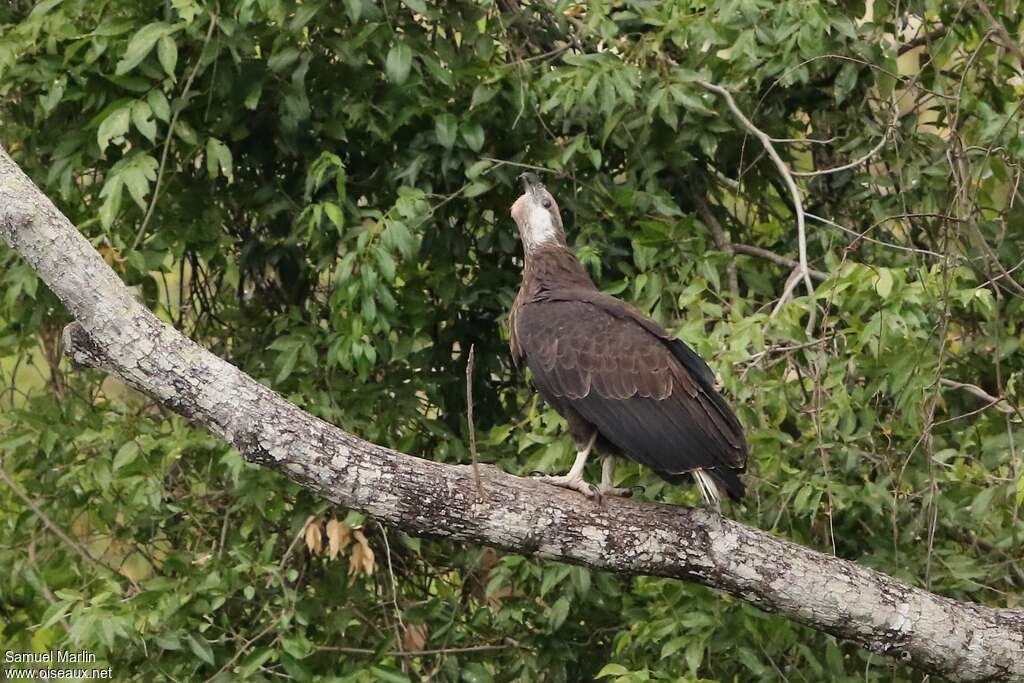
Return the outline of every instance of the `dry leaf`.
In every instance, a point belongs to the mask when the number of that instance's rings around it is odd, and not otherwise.
[[[322,536],[319,519],[312,519],[307,526],[305,532],[305,539],[308,550],[313,554],[319,554],[322,549]]]
[[[331,519],[326,526],[326,530],[328,541],[330,559],[335,559],[339,552],[343,551],[349,544],[351,540],[351,530],[345,523],[335,519]]]
[[[403,636],[403,643],[404,649],[408,652],[418,652],[424,649],[427,638],[427,627],[423,624],[411,624],[406,624]]]
[[[349,565],[348,569],[349,579],[350,587],[361,570],[365,575],[370,576],[373,572],[375,564],[375,556],[365,536],[361,530],[355,530],[353,533],[356,543],[349,558]]]

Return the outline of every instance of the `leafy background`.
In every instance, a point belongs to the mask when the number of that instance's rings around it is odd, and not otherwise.
[[[713,0],[709,2],[515,2],[195,0],[13,0],[0,6],[0,142],[160,317],[310,411],[371,440],[443,462],[468,461],[464,375],[468,348],[476,345],[475,412],[483,459],[512,472],[565,469],[572,457],[561,419],[539,402],[510,362],[503,320],[517,287],[522,252],[507,213],[523,164],[540,167],[561,204],[571,241],[600,286],[647,311],[708,357],[748,430],[753,452],[748,499],[728,515],[960,600],[1019,607],[1022,586],[1021,313],[1024,246],[1021,13],[1016,3]],[[88,649],[124,680],[518,680],[917,681],[921,674],[713,591],[678,582],[617,576],[402,535],[356,513],[327,505],[107,377],[69,368],[58,341],[68,315],[16,254],[0,249],[0,639],[5,650]],[[797,251],[794,205],[763,147],[697,79],[725,85],[794,171],[814,172],[873,155],[848,171],[796,177],[804,195],[814,288],[776,306],[791,270]],[[618,477],[655,499],[692,505],[695,492],[664,485],[636,465],[621,464]]]

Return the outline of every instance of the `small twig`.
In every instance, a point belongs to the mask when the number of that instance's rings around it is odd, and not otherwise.
[[[729,259],[726,269],[730,293],[734,301],[739,299],[739,290],[737,269],[735,261],[735,252],[730,237],[721,224],[714,215],[706,199],[698,193],[694,193],[694,202],[702,222],[710,229],[717,248],[728,255]]]
[[[866,236],[866,234],[870,229],[861,234],[853,230],[831,220],[811,213],[806,213],[807,217],[843,231],[860,239],[890,248],[911,253],[925,255],[937,258],[945,258],[942,254],[929,250],[912,247],[908,247],[876,239]]]
[[[481,156],[480,159],[500,165],[505,165],[532,170],[542,173],[557,174],[559,173],[551,169],[539,166],[495,158],[487,156]]]
[[[166,136],[152,196],[141,226],[128,251],[134,251],[140,243],[144,235],[148,224],[152,217],[160,192],[170,147],[178,117],[185,104],[186,99],[200,66],[202,55],[211,38],[217,22],[217,14],[211,13],[208,29],[198,55],[191,71],[184,84],[179,100],[183,104],[173,111]]]
[[[381,655],[395,657],[412,657],[493,651],[513,648],[515,645],[507,644],[505,645],[483,645],[410,651],[387,651],[383,652],[367,648],[360,648],[336,646],[317,646],[316,651],[336,652],[350,654]]]
[[[405,626],[397,598],[397,592],[398,588],[393,568],[392,559],[389,541],[386,529],[378,520],[377,522],[382,534],[382,538],[384,542],[389,576],[392,586],[392,603],[395,610],[397,620],[404,633]],[[402,641],[398,640],[399,648]]]
[[[225,512],[219,541],[218,552],[218,558],[223,555],[230,516],[230,509]]]
[[[475,362],[475,344],[471,344],[468,355],[466,373],[467,419],[469,434],[470,450],[473,473],[474,483],[479,501],[486,498],[479,471],[478,454],[475,433],[473,410],[472,379]]]
[[[1004,47],[1015,52],[1024,65],[1024,50],[1019,43],[1013,40],[1005,26],[995,18],[988,4],[983,0],[977,0],[978,7],[995,30],[999,35],[1004,44]]]
[[[276,619],[256,635],[246,641],[230,659],[212,676],[205,682],[208,683],[218,678],[221,674],[230,669],[234,664],[247,650],[253,643],[260,639],[278,625],[278,620]]]
[[[772,312],[772,316],[776,315],[787,300],[798,282],[802,280],[811,299],[809,306],[809,318],[806,329],[808,334],[812,333],[816,319],[816,308],[813,300],[814,288],[809,274],[805,218],[801,192],[795,181],[791,170],[778,154],[769,135],[755,126],[738,107],[732,95],[727,89],[703,80],[696,80],[698,85],[723,97],[732,113],[744,128],[758,139],[777,168],[791,195],[797,222],[799,259],[795,281],[787,284],[779,303]]]
[[[938,28],[929,33],[917,37],[902,45],[898,48],[897,55],[901,56],[907,52],[930,43],[945,36],[947,32],[947,28],[943,26],[939,26]]]
[[[137,591],[141,592],[141,587],[132,577],[120,572],[94,557],[79,543],[71,537],[46,514],[38,504],[20,488],[4,468],[0,465],[0,477],[49,530],[62,542],[92,565],[104,568],[127,579]]]
[[[316,515],[310,515],[300,527],[298,532],[284,554],[279,564],[279,571],[283,571],[283,570],[299,541],[304,537],[307,526],[316,519]],[[269,586],[272,580],[269,576],[265,585]]]
[[[745,244],[733,243],[731,246],[735,253],[761,258],[785,267],[792,268],[797,268],[800,264],[795,260],[760,247]],[[814,269],[808,269],[808,273],[813,280],[819,281],[824,281],[828,278],[828,274],[822,271]]]
[[[959,382],[946,378],[940,378],[940,384],[947,387],[962,390],[969,394],[987,402],[986,408],[990,406],[995,408],[1000,412],[1009,414],[1016,412],[1006,399],[1001,397],[993,396],[977,385]]]
[[[879,142],[868,152],[864,155],[848,163],[835,167],[819,170],[802,172],[798,171],[793,171],[793,176],[804,177],[813,177],[831,174],[855,168],[867,162],[884,147],[888,140],[891,132],[895,130],[899,115],[899,108],[894,100],[891,104],[892,108],[892,120],[886,128]]]

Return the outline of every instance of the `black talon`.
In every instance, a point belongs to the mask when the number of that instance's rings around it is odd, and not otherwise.
[[[642,495],[645,491],[645,487],[640,485],[635,485],[630,487],[629,497],[632,497],[634,495]]]
[[[532,477],[547,476],[545,472],[538,470],[532,470],[528,475]]]

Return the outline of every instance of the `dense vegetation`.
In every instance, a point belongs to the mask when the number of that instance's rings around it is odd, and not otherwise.
[[[727,1],[611,3],[229,0],[203,5],[195,0],[14,0],[0,6],[0,141],[153,310],[179,329],[319,416],[373,441],[439,461],[468,462],[465,381],[466,352],[475,344],[474,411],[482,458],[510,471],[565,470],[573,455],[560,418],[538,401],[509,358],[503,320],[518,283],[522,252],[507,212],[524,166],[538,167],[561,203],[570,240],[599,284],[657,318],[708,358],[749,432],[753,451],[747,501],[726,511],[735,518],[962,600],[1017,607],[1024,587],[1024,439],[1020,411],[1024,231],[1021,14],[1015,3]],[[88,649],[123,679],[380,680],[651,680],[910,681],[922,675],[712,591],[673,581],[618,576],[406,536],[353,512],[328,506],[275,474],[243,463],[237,452],[98,372],[71,369],[58,342],[68,315],[18,256],[0,249],[0,641],[4,650]],[[872,156],[837,173],[799,176],[813,284],[777,305],[798,254],[796,208],[782,176],[759,142],[701,80],[727,87],[795,173],[828,169]],[[692,505],[696,492],[665,485],[637,465],[620,465],[619,478],[654,499]],[[54,536],[43,516],[69,535]]]

